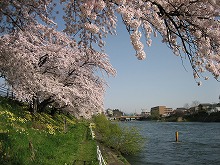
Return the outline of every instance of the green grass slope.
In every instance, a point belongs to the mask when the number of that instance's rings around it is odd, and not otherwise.
[[[77,121],[73,116],[62,114],[56,114],[53,116],[48,115],[50,114],[42,113],[33,115],[27,110],[28,106],[5,98],[0,97],[0,165],[7,165],[48,165],[81,164],[89,164],[94,165],[98,164],[96,156],[96,142],[91,138],[88,123]]]

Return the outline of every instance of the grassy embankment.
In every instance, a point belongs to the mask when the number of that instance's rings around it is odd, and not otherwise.
[[[94,165],[98,163],[96,156],[96,142],[91,139],[90,132],[88,129],[88,122],[80,122],[75,119],[71,116],[63,114],[55,114],[54,116],[44,113],[32,115],[27,110],[27,106],[23,104],[19,104],[17,102],[0,97],[0,164],[3,165],[17,164],[22,165],[37,165],[68,164],[82,164],[86,161],[85,163]],[[64,118],[66,121],[66,127],[64,127]]]
[[[145,139],[141,135],[138,128],[126,126],[121,126],[117,123],[113,123],[107,120],[105,116],[103,115],[98,115],[93,118],[93,120],[96,125],[95,129],[96,138],[97,142],[101,145],[102,151],[104,157],[107,162],[111,162],[116,165],[126,165],[131,164],[121,155],[134,155],[140,153],[143,148]]]

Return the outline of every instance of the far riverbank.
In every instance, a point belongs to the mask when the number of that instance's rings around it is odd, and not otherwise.
[[[191,122],[220,122],[220,112],[214,112],[209,114],[209,113],[204,112],[201,112],[197,113],[189,115],[184,115],[180,116],[176,115],[172,115],[164,118],[161,118],[162,121],[175,122],[184,122],[182,121]]]

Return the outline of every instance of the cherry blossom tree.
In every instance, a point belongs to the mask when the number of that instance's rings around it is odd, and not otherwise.
[[[83,101],[76,101],[74,107],[81,107],[76,105],[80,102],[87,106],[87,101],[86,97],[77,97],[81,94],[79,91],[91,94],[92,91],[82,88],[88,85],[93,89],[97,84],[94,78],[94,73],[88,68],[91,66],[88,61],[84,66],[85,61],[92,59],[95,67],[103,69],[112,75],[113,71],[105,54],[98,52],[95,45],[97,44],[103,52],[105,44],[104,39],[110,34],[117,34],[116,30],[118,17],[120,16],[130,36],[131,44],[135,50],[137,59],[142,60],[146,58],[145,45],[151,46],[154,37],[161,34],[162,40],[174,53],[182,59],[188,59],[192,67],[194,77],[199,85],[201,85],[200,78],[209,79],[204,72],[209,71],[217,81],[220,73],[220,13],[220,1],[216,0],[59,0],[2,0],[0,3],[0,31],[5,37],[1,40],[2,44],[1,55],[6,55],[5,59],[18,61],[19,58],[25,58],[24,64],[19,64],[20,67],[33,67],[33,71],[29,70],[29,74],[36,75],[36,79],[40,79],[46,82],[53,81],[54,86],[48,84],[45,90],[40,89],[32,93],[28,88],[20,88],[27,92],[23,96],[36,94],[45,98],[52,95],[54,100],[58,100],[59,104],[68,103],[67,99],[60,101],[62,97],[68,96],[68,92],[78,98],[84,98]],[[88,69],[83,80],[87,85],[78,85],[76,90],[73,85],[69,85],[69,90],[61,88],[62,84],[72,84],[82,80],[75,79],[73,75],[80,75],[86,72],[81,69]],[[58,15],[63,15],[63,33],[58,32],[60,20],[55,20]],[[2,61],[1,66],[1,72],[14,72],[18,71],[17,69],[3,68],[4,64]],[[17,84],[18,79],[8,76],[8,82]],[[103,85],[100,88],[94,88],[96,94],[103,94]],[[56,92],[50,88],[59,86],[59,90],[63,90],[66,92]],[[18,48],[22,55],[16,56]],[[67,64],[67,60],[72,61],[71,65]],[[46,93],[51,90],[54,91],[47,95]],[[78,66],[78,69],[73,69],[73,66]],[[61,96],[57,93],[62,93],[66,96]],[[100,100],[91,105],[97,105]],[[40,33],[35,27],[40,28]],[[74,74],[68,75],[73,70]],[[77,57],[71,57],[74,53]],[[30,43],[33,48],[29,49]],[[15,90],[19,89],[14,85]],[[104,62],[106,67],[102,67]],[[41,95],[42,91],[46,92]],[[61,42],[53,42],[58,40]],[[74,101],[70,101],[72,105]]]
[[[1,74],[5,75],[8,84],[12,85],[17,98],[24,100],[32,100],[34,97],[40,101],[39,108],[40,111],[44,109],[49,103],[56,108],[61,108],[73,114],[78,117],[81,116],[88,118],[95,113],[101,113],[103,108],[103,100],[105,88],[105,81],[95,74],[97,70],[103,71],[110,75],[115,75],[115,70],[111,67],[106,54],[98,52],[90,48],[79,48],[74,41],[69,39],[66,35],[53,29],[40,25],[32,25],[27,32],[20,30],[10,35],[3,36],[0,41],[0,58]]]

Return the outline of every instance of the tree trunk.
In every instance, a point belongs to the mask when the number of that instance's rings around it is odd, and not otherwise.
[[[55,101],[50,97],[47,99],[46,99],[40,103],[39,102],[38,111],[41,112],[45,112],[46,108],[49,104],[53,103]]]
[[[38,110],[38,103],[39,101],[37,97],[33,97],[32,100],[32,109],[33,113],[36,113]]]

